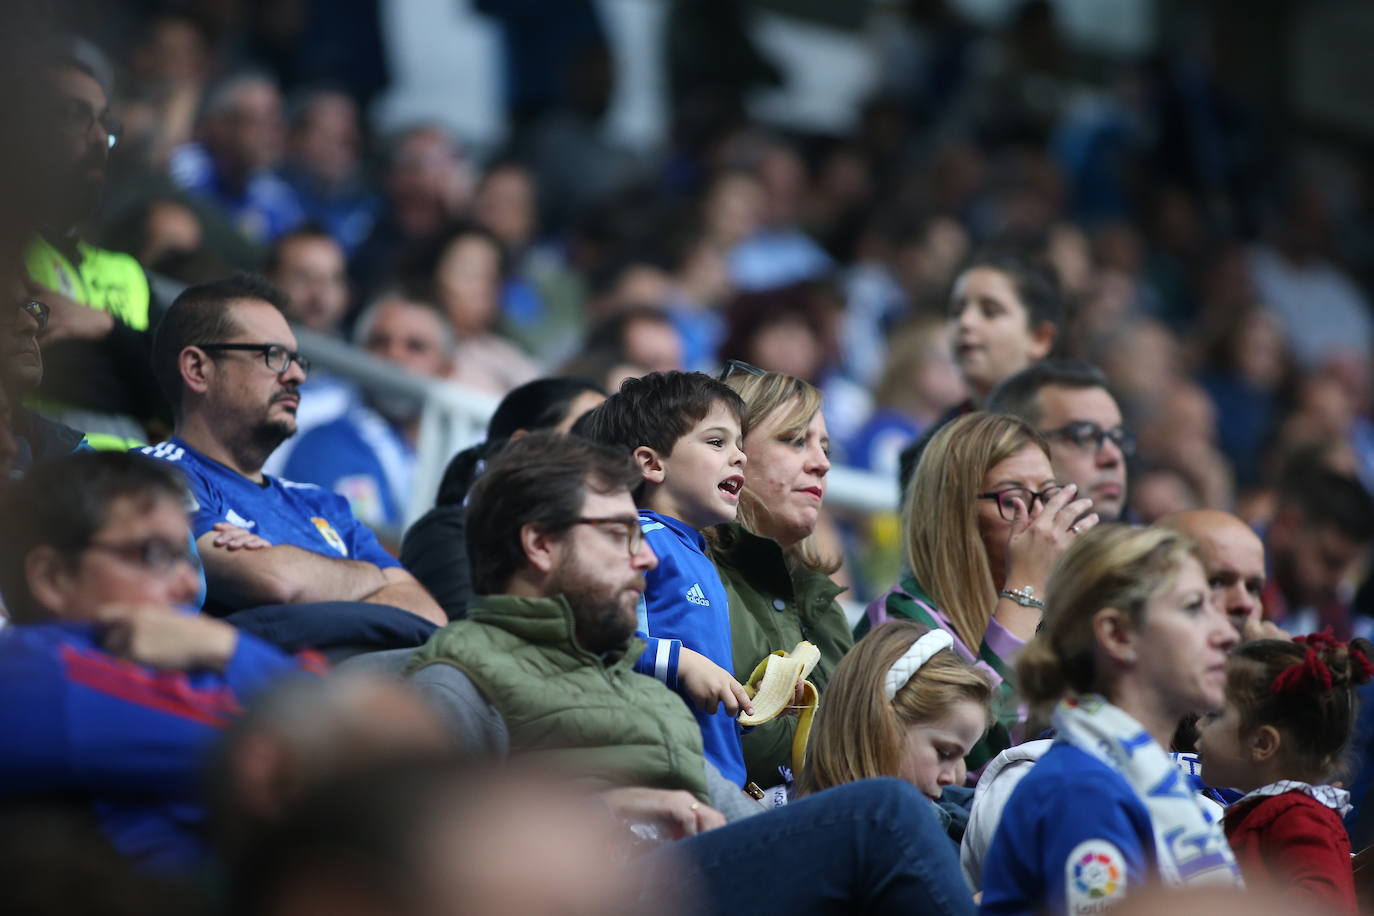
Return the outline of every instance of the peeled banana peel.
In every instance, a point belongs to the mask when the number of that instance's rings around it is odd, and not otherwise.
[[[818,704],[818,693],[814,685],[806,679],[821,658],[818,648],[808,641],[802,641],[790,652],[783,650],[776,651],[759,662],[744,687],[751,699],[754,710],[753,714],[740,713],[737,720],[741,725],[754,726],[771,721],[792,706],[798,683],[802,683],[803,699],[792,744],[793,773],[800,775],[804,762],[810,729]]]

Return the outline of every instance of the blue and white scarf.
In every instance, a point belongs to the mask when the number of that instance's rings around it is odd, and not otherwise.
[[[1120,774],[1144,804],[1153,828],[1160,877],[1168,885],[1213,884],[1244,886],[1239,870],[1221,826],[1197,801],[1197,788],[1135,719],[1100,696],[1087,695],[1061,702],[1052,716],[1058,738],[1093,756]]]

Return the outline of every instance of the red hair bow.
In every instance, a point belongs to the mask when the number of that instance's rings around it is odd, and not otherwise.
[[[1360,685],[1374,678],[1374,663],[1361,651],[1337,640],[1329,629],[1322,632],[1294,638],[1293,642],[1306,647],[1303,660],[1286,668],[1276,676],[1271,686],[1271,692],[1277,694],[1292,692],[1314,687],[1329,691],[1333,685],[1333,677],[1329,668],[1317,652],[1346,648],[1353,668],[1351,681]]]

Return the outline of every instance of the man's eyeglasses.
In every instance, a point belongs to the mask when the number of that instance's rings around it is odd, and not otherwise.
[[[310,373],[311,363],[309,359],[278,344],[254,344],[213,343],[198,345],[199,349],[209,352],[230,351],[257,352],[261,354],[268,369],[277,374],[284,374],[293,362],[299,366],[302,372],[306,374]]]
[[[619,528],[624,539],[628,555],[632,558],[639,554],[644,539],[641,524],[638,518],[632,520],[625,518],[601,517],[582,517],[574,520],[571,524],[576,525],[584,524],[598,526],[608,526]]]
[[[1041,431],[1042,436],[1061,440],[1083,449],[1093,446],[1094,451],[1100,450],[1110,438],[1126,458],[1132,457],[1136,450],[1136,436],[1121,426],[1105,429],[1095,423],[1085,421],[1073,423],[1054,429]]]
[[[63,101],[63,115],[67,129],[80,136],[88,134],[92,127],[99,124],[107,139],[107,148],[112,149],[116,146],[123,126],[106,111],[98,113],[88,104],[80,99],[68,98]]]
[[[978,494],[976,498],[996,500],[1001,518],[1008,521],[1014,521],[1016,517],[1015,501],[1019,501],[1026,512],[1032,512],[1036,501],[1042,506],[1063,489],[1061,485],[1055,485],[1038,492],[1022,487],[1014,487],[992,492]]]
[[[756,376],[763,376],[767,374],[766,370],[741,360],[730,359],[726,361],[718,377],[718,381],[724,382],[734,375],[741,374]]]
[[[174,545],[157,537],[145,541],[123,544],[92,542],[85,549],[102,551],[119,557],[157,575],[168,575],[184,562],[194,570],[200,570],[200,559],[186,544]]]
[[[22,300],[17,303],[17,312],[26,314],[33,318],[37,325],[36,333],[40,335],[45,332],[49,324],[50,308],[47,304],[37,300]],[[14,317],[18,319],[18,314]]]

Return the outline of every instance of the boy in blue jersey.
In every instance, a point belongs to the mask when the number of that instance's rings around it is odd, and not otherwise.
[[[0,799],[60,796],[88,804],[102,830],[120,852],[154,870],[181,870],[197,864],[205,852],[203,830],[206,814],[201,799],[202,760],[223,729],[257,693],[299,669],[285,654],[223,622],[186,610],[200,585],[189,547],[185,487],[170,468],[140,456],[86,451],[42,464],[7,493],[0,508],[0,586],[13,621],[0,636]]]
[[[747,694],[729,672],[732,656],[727,594],[716,569],[708,557],[701,529],[734,520],[743,483],[743,401],[727,386],[701,373],[663,372],[625,381],[620,391],[582,418],[573,432],[630,451],[641,468],[643,482],[635,494],[645,538],[659,559],[658,567],[647,574],[647,588],[639,608],[639,634],[649,645],[635,669],[658,679],[693,703],[703,734],[705,755],[725,777],[742,786],[745,780],[745,767],[735,717],[741,708],[752,711]]]

